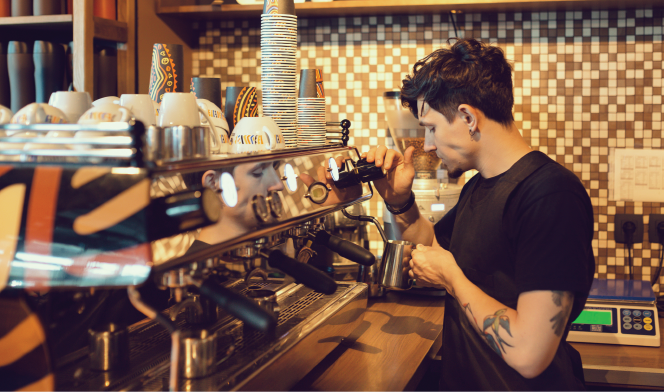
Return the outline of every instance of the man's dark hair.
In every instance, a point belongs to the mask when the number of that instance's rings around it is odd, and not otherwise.
[[[514,101],[511,75],[512,67],[505,58],[504,53],[500,48],[472,39],[458,39],[455,43],[448,48],[438,49],[414,65],[412,75],[408,75],[403,81],[401,92],[402,105],[410,109],[418,119],[419,115],[417,108],[417,100],[421,98],[432,108],[443,114],[449,123],[453,123],[459,105],[467,104],[482,111],[487,118],[507,126],[513,122],[512,108]]]

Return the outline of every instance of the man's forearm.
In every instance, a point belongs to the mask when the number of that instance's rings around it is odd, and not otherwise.
[[[433,224],[420,214],[419,209],[416,202],[406,213],[394,216],[394,222],[401,239],[407,241],[428,246],[432,246],[434,235]]]

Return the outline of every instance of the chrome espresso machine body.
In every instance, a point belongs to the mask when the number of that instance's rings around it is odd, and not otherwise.
[[[340,142],[319,147],[190,159],[152,160],[141,123],[133,125],[109,124],[84,130],[100,133],[100,137],[74,138],[74,133],[84,129],[74,125],[5,126],[0,132],[43,132],[39,148],[23,150],[24,144],[35,141],[17,137],[0,137],[0,197],[6,229],[0,233],[0,312],[3,318],[18,318],[18,307],[39,317],[33,332],[43,338],[44,366],[16,366],[17,377],[45,373],[45,389],[74,390],[288,390],[344,340],[352,340],[367,306],[367,285],[353,282],[336,282],[309,262],[317,257],[311,246],[323,246],[365,266],[376,262],[373,255],[359,246],[325,232],[325,216],[372,198],[371,186],[361,182],[339,191],[326,176],[331,162],[360,161],[358,151]],[[48,137],[52,131],[60,131],[60,137]],[[164,132],[151,126],[147,133]]]

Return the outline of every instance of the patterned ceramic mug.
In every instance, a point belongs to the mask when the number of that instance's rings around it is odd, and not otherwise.
[[[273,150],[285,147],[285,142],[281,131],[276,123],[271,117],[245,117],[240,120],[233,131],[231,138],[231,153],[237,153],[254,152],[268,150]]]

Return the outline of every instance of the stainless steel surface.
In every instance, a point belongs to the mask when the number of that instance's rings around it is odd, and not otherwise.
[[[198,127],[176,126],[165,128],[164,130],[167,154],[167,158],[163,161],[183,161],[191,159],[198,159],[210,157],[211,152],[211,137],[207,127]]]
[[[211,333],[205,329],[195,329],[197,330],[184,331],[179,335],[180,349],[180,370],[183,377],[188,379],[204,377],[208,375],[214,370],[213,366],[216,362],[217,344],[217,337],[215,333]]]
[[[385,295],[385,287],[380,284],[380,270],[381,260],[377,258],[375,263],[373,265],[369,266],[360,265],[358,270],[357,281],[366,284],[368,287],[368,293],[370,298],[379,297]]]
[[[336,347],[342,339],[354,340],[362,322],[367,303],[367,286],[359,283],[338,282],[337,291],[331,295],[324,295],[297,284],[284,284],[283,280],[272,279],[267,282],[252,282],[252,285],[260,285],[263,289],[276,291],[277,301],[281,308],[277,330],[277,338],[271,341],[261,334],[243,327],[242,323],[224,312],[216,323],[206,327],[210,334],[216,334],[218,339],[215,359],[219,360],[227,356],[229,347],[234,346],[236,351],[224,362],[214,366],[209,376],[196,379],[179,379],[176,390],[288,390]],[[168,388],[171,339],[170,333],[154,321],[145,320],[129,327],[130,354],[128,371],[122,372],[110,372],[104,375],[90,371],[84,358],[58,370],[56,378],[58,383],[57,388],[65,390],[147,390],[160,391]],[[173,325],[183,333],[194,329],[187,322],[183,311]],[[247,288],[242,280],[230,282],[228,287],[244,294]],[[181,355],[186,356],[183,349]]]
[[[127,330],[116,324],[110,323],[88,330],[89,344],[89,358],[90,368],[94,370],[105,371],[114,370],[126,366],[129,358],[129,344]]]
[[[170,320],[175,321],[178,314],[184,309],[194,308],[194,310],[200,312],[198,313],[203,313],[203,309],[200,303],[200,299],[198,302],[194,300],[194,298],[190,296],[179,302],[171,308],[170,313]]]
[[[410,259],[410,254],[415,244],[405,241],[388,240],[386,241],[379,272],[379,284],[387,288],[401,290],[406,290],[412,288],[412,281],[407,274],[406,266]]]
[[[664,384],[664,369],[654,368],[628,367],[604,365],[593,365],[583,364],[585,382],[589,382],[607,384],[627,385],[647,387],[652,387],[661,389]]]

